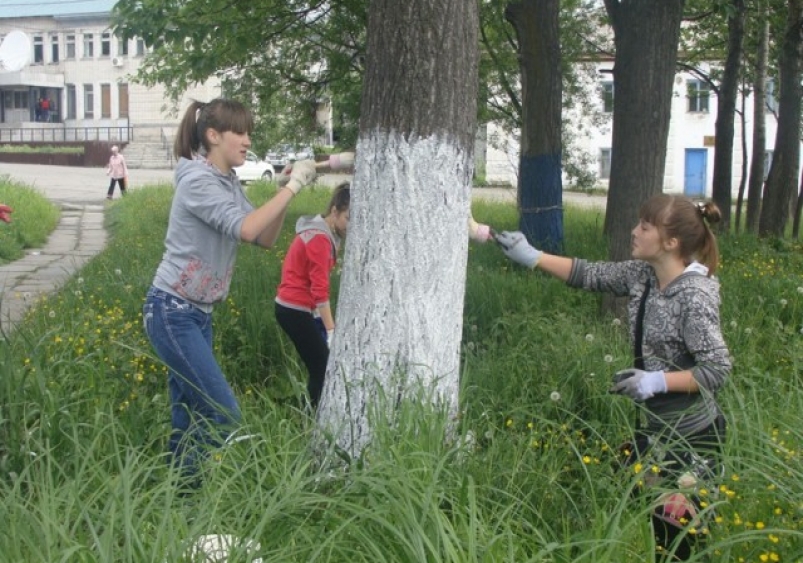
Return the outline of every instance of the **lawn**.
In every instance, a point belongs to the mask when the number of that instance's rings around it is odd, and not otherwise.
[[[41,302],[0,348],[0,561],[141,562],[183,561],[189,543],[202,534],[231,534],[258,542],[257,555],[265,562],[637,562],[654,560],[644,497],[630,494],[655,467],[616,468],[614,449],[628,436],[633,417],[632,404],[607,392],[611,375],[632,362],[624,322],[599,314],[599,298],[511,265],[493,244],[470,246],[465,299],[460,433],[474,436],[472,445],[443,443],[444,419],[424,406],[408,407],[398,428],[379,427],[365,462],[345,472],[319,466],[307,447],[315,424],[286,402],[304,387],[305,373],[291,345],[274,323],[273,302],[282,260],[297,215],[324,211],[327,190],[306,190],[296,199],[276,251],[242,245],[230,297],[215,313],[215,350],[241,401],[247,431],[259,437],[216,452],[205,471],[205,486],[193,496],[179,496],[164,453],[170,423],[164,368],[154,356],[142,330],[141,306],[161,254],[172,189],[155,187],[136,190],[107,211],[110,245],[59,293]],[[746,236],[728,236],[721,240],[722,325],[734,362],[733,376],[720,399],[730,422],[726,449],[727,473],[713,488],[697,491],[712,516],[711,525],[692,531],[704,539],[696,561],[803,562],[803,441],[801,379],[803,372],[803,248],[799,242],[762,241]],[[566,253],[594,259],[605,256],[601,212],[566,210]],[[501,229],[516,226],[516,209],[504,204],[476,203],[474,216]],[[265,201],[275,187],[258,183],[249,189],[253,202]],[[242,547],[230,561],[249,561]]]

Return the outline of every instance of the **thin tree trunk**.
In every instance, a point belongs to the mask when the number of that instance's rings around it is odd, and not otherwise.
[[[752,156],[748,188],[746,222],[745,228],[747,232],[757,234],[760,214],[762,189],[764,184],[765,174],[764,162],[766,149],[766,115],[765,111],[768,56],[769,24],[765,5],[760,5],[758,9],[761,20],[759,41],[756,56],[756,67],[753,88],[753,115]]]
[[[716,135],[713,177],[713,200],[719,208],[722,214],[719,230],[727,233],[730,227],[734,133],[734,123],[744,32],[745,5],[743,0],[732,0],[732,8],[728,17],[728,50],[717,100],[718,107],[715,128]]]
[[[562,93],[561,55],[559,25],[560,0],[524,0],[508,4],[505,14],[517,32],[522,86],[522,128],[520,154],[518,198],[520,213],[520,228],[532,243],[553,253],[562,250],[563,228],[561,161],[562,145],[561,127]]]
[[[458,410],[459,362],[467,254],[466,223],[469,211],[476,118],[478,51],[478,4],[473,0],[373,0],[369,7],[368,46],[355,174],[352,186],[351,219],[343,263],[335,330],[322,401],[318,413],[318,446],[325,441],[353,460],[359,458],[373,436],[372,423],[379,419],[393,421],[398,407],[407,402],[429,401],[455,416]]]
[[[802,212],[803,214],[803,171],[801,171],[800,186],[795,207],[792,235],[793,238],[798,239],[800,235],[801,217]]]
[[[743,210],[745,192],[748,178],[748,167],[747,154],[748,146],[746,136],[746,96],[743,83],[742,91],[740,96],[741,102],[741,110],[739,116],[739,120],[741,136],[741,152],[743,156],[741,164],[741,173],[739,186],[738,190],[734,231],[738,233],[741,227],[741,218]]]
[[[788,0],[788,11],[779,67],[780,71],[780,92],[778,125],[772,164],[765,188],[765,192],[760,216],[759,235],[782,237],[793,210],[793,204],[798,184],[798,175],[800,156],[800,138],[801,98],[803,94],[800,83],[801,73],[801,48],[803,41],[801,34],[803,22],[803,0]]]

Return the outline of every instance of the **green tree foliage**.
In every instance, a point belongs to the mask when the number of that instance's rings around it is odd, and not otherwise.
[[[145,84],[164,84],[174,100],[189,87],[213,77],[221,78],[226,95],[248,102],[257,116],[256,142],[259,150],[279,141],[307,142],[316,136],[315,106],[322,100],[330,100],[335,108],[334,123],[338,144],[351,146],[356,138],[358,106],[362,79],[365,42],[366,4],[359,0],[341,0],[310,2],[291,0],[119,0],[113,15],[114,32],[124,38],[141,37],[150,50],[136,78]]]

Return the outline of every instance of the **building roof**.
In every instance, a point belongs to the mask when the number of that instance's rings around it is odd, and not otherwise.
[[[118,0],[40,0],[36,1],[28,0],[0,0],[0,19],[11,18],[36,17],[65,17],[89,15],[109,14]]]

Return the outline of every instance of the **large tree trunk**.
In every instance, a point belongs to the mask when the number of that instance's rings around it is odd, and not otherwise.
[[[727,233],[730,225],[734,136],[734,123],[744,31],[745,7],[744,0],[732,0],[732,8],[729,12],[728,21],[728,50],[717,100],[717,115],[715,127],[716,136],[714,161],[712,198],[722,213],[720,230]]]
[[[395,407],[407,401],[420,401],[422,397],[454,415],[458,410],[459,360],[467,254],[466,222],[469,212],[476,116],[478,51],[478,6],[475,0],[373,0],[369,6],[368,46],[356,164],[352,187],[351,220],[345,251],[332,352],[318,416],[319,438],[325,436],[352,459],[358,458],[372,437],[372,412],[394,419]]]
[[[613,26],[615,36],[614,99],[612,134],[612,155],[605,224],[605,232],[608,238],[609,257],[612,261],[630,258],[630,232],[637,219],[638,208],[643,201],[663,190],[664,175],[673,85],[681,20],[685,0],[642,0],[637,2],[614,0],[604,0]]]
[[[559,25],[560,0],[524,0],[509,4],[505,13],[507,19],[515,28],[518,40],[522,90],[522,120],[518,196],[520,211],[520,228],[532,243],[553,253],[562,249],[563,229],[561,161],[562,145],[561,129],[562,91],[561,56]]]
[[[761,205],[761,197],[765,174],[764,161],[766,149],[766,116],[765,112],[768,57],[769,23],[766,7],[760,4],[759,9],[760,22],[758,47],[756,53],[755,75],[753,89],[753,117],[752,156],[748,189],[747,202],[746,223],[745,227],[747,232],[757,235]]]
[[[759,235],[782,237],[791,215],[796,194],[800,152],[800,138],[799,134],[801,113],[801,55],[803,15],[803,0],[789,0],[787,19],[779,65],[780,81],[779,117],[772,163],[766,184],[760,217]]]

